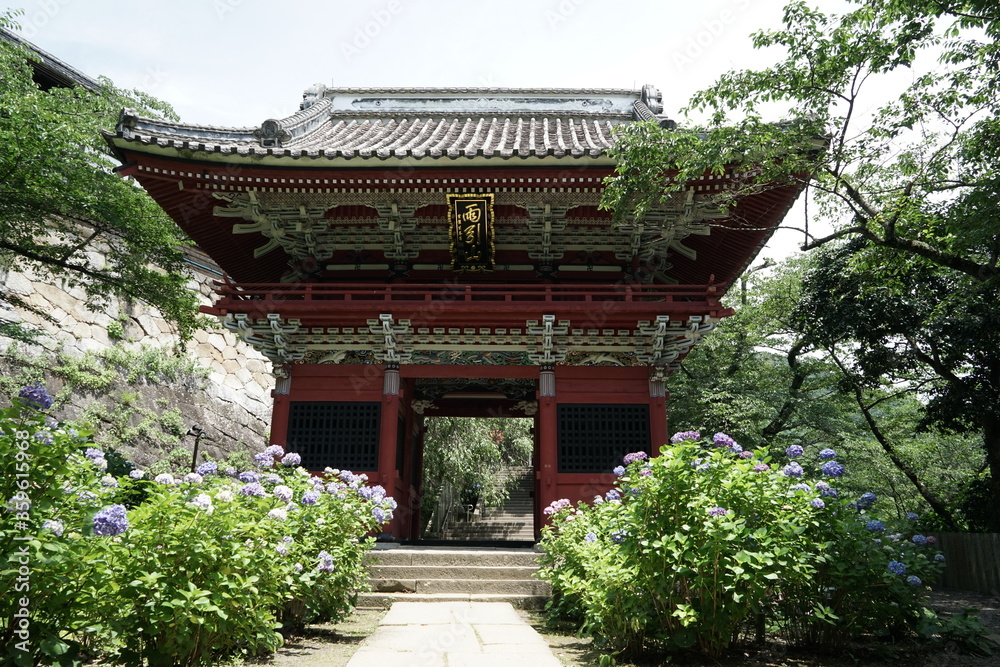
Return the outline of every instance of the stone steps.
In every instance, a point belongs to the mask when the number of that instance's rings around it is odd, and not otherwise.
[[[499,474],[502,477],[519,479],[519,484],[511,490],[510,494],[503,507],[487,508],[483,517],[476,517],[468,521],[453,521],[446,528],[443,535],[444,539],[460,541],[534,541],[534,504],[531,494],[533,487],[533,468],[523,466],[504,470]]]
[[[543,607],[550,594],[549,584],[534,577],[538,567],[538,554],[531,550],[418,547],[403,546],[395,548],[377,548],[370,552],[371,592],[359,594],[358,607],[386,608],[396,601],[474,601],[507,602],[518,608],[537,609]]]

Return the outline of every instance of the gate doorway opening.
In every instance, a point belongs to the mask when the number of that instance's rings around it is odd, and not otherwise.
[[[442,417],[424,417],[420,539],[450,542],[521,542],[534,540],[534,477],[532,464],[534,447],[534,420],[529,418],[471,417]]]

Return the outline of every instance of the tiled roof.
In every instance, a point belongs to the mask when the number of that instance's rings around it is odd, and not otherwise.
[[[599,158],[614,144],[614,125],[657,117],[665,124],[659,92],[648,85],[641,90],[431,89],[329,89],[316,85],[306,92],[301,110],[285,119],[268,119],[256,128],[222,128],[182,124],[140,117],[130,110],[123,111],[116,133],[107,137],[117,148],[154,147],[155,152],[190,151],[227,158],[333,160],[471,158]]]

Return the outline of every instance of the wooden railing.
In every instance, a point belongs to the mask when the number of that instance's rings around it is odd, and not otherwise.
[[[667,302],[704,301],[718,298],[717,286],[620,284],[604,285],[582,284],[557,284],[535,285],[514,284],[404,283],[391,284],[353,283],[315,283],[301,284],[216,282],[216,291],[222,298],[237,301],[247,300],[282,301],[331,301],[360,302],[369,301],[402,302],[460,301],[465,302],[585,302],[604,301],[635,302],[662,301]]]

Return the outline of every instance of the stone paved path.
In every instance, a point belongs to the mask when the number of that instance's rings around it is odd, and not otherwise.
[[[348,663],[348,667],[510,667],[513,659],[522,665],[534,667],[559,667],[561,663],[552,653],[546,641],[522,619],[509,603],[451,602],[396,602]]]

